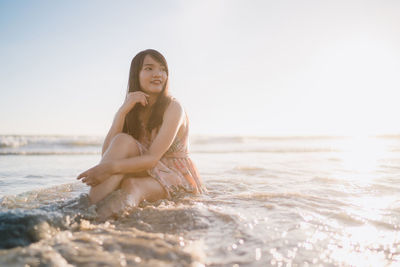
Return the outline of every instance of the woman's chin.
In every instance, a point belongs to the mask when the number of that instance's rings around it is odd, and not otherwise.
[[[147,92],[144,93],[153,94],[157,94],[161,93],[162,89],[163,88],[149,88],[151,89],[147,90]]]

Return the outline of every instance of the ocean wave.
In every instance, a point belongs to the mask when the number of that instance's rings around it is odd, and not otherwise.
[[[100,151],[52,151],[23,151],[25,150],[19,151],[1,151],[0,149],[0,155],[4,156],[19,155],[36,155],[40,156],[47,155],[97,155],[101,155]]]
[[[227,148],[225,149],[208,149],[210,150],[192,148],[191,153],[207,153],[214,154],[235,153],[314,153],[333,152],[337,152],[341,151],[336,149],[330,148],[286,148],[282,149],[272,148],[259,148],[261,149],[254,148],[232,149]]]
[[[55,146],[69,146],[73,147],[90,146],[101,146],[104,140],[104,136],[94,136],[42,135],[0,135],[0,148],[16,148],[28,146],[44,147]],[[353,137],[347,136],[278,136],[243,136],[239,135],[225,136],[199,135],[191,135],[190,138],[191,143],[195,145],[232,144],[264,143],[273,142],[271,143],[284,142],[307,142],[322,141],[341,140]],[[380,139],[400,139],[400,135],[381,135],[373,137]]]
[[[30,191],[16,196],[9,196],[3,197],[0,201],[0,249],[7,249],[19,246],[26,246],[37,241],[50,238],[63,230],[72,229],[84,219],[90,219],[95,218],[94,206],[89,204],[88,198],[86,194],[82,194],[78,197],[60,200],[59,196],[66,192],[62,192],[72,185],[64,185],[47,189]]]
[[[255,171],[262,171],[266,170],[266,168],[258,166],[252,166],[242,165],[244,166],[240,165],[242,166],[237,166],[233,168],[233,171],[235,171],[250,172],[251,173]]]
[[[59,228],[65,229],[64,222],[60,213],[55,212],[51,213],[41,210],[23,210],[16,209],[4,212],[0,212],[0,220],[1,224],[0,229],[0,249],[6,249],[21,246],[25,246],[55,234]]]
[[[93,146],[101,146],[103,139],[102,137],[92,136],[44,136],[16,135],[0,135],[0,148],[17,148],[30,146],[37,147],[46,147],[65,146],[70,147]]]
[[[297,266],[318,257],[332,246],[342,247],[351,242],[350,253],[362,252],[359,245],[366,245],[362,249],[382,254],[385,258],[382,263],[391,263],[392,249],[397,249],[396,230],[398,225],[399,203],[396,196],[389,210],[380,210],[379,216],[369,215],[370,206],[356,205],[349,198],[353,193],[338,197],[334,192],[330,193],[315,186],[315,181],[303,179],[294,185],[287,182],[269,185],[264,189],[258,186],[251,187],[251,177],[247,176],[250,181],[246,184],[244,179],[237,183],[231,179],[217,177],[207,180],[210,194],[191,196],[173,200],[162,200],[155,203],[144,203],[104,222],[97,220],[97,212],[93,205],[89,205],[87,195],[82,193],[83,184],[76,183],[27,192],[14,196],[8,196],[0,200],[0,247],[0,265],[37,266],[43,265],[56,266],[87,266],[91,265],[114,266],[231,266],[235,264],[269,266],[273,259],[279,265],[290,262]],[[378,230],[367,236],[368,242],[355,240],[358,236],[350,235],[357,228],[364,233],[371,225]],[[290,261],[277,252],[282,251],[291,251],[294,247],[297,254],[292,254]],[[339,265],[329,255],[324,265]],[[239,165],[238,169],[258,169],[257,166]],[[259,257],[256,263],[255,258],[258,252]],[[324,183],[324,178],[317,183]],[[309,187],[301,187],[307,183]],[[381,214],[387,217],[382,219]]]
[[[0,265],[21,263],[33,266],[40,266],[34,262],[40,259],[40,263],[57,266],[96,264],[110,266],[120,265],[127,266],[142,264],[149,266],[205,266],[199,263],[204,261],[204,245],[202,241],[186,239],[184,232],[201,231],[210,227],[211,223],[208,218],[208,213],[204,206],[194,205],[193,201],[188,205],[183,205],[173,201],[163,200],[156,203],[144,203],[128,212],[107,221],[98,221],[95,205],[90,205],[86,194],[58,201],[57,191],[61,195],[67,191],[76,191],[74,183],[45,189],[26,192],[17,196],[8,196],[0,201],[0,205],[4,208],[0,212]],[[30,202],[37,202],[41,204],[32,206]],[[14,203],[20,201],[20,206]]]
[[[219,150],[210,148],[209,150],[203,149],[193,149],[189,152],[192,154],[214,154],[245,153],[284,153],[314,153],[335,152],[339,152],[339,150],[329,149],[267,149],[245,149],[247,148],[239,149],[221,149]],[[42,149],[37,151],[33,150],[0,150],[0,156],[23,155],[78,155],[100,155],[102,151],[95,149],[97,150],[61,150],[55,151],[51,150],[45,151]]]
[[[194,135],[190,137],[193,144],[204,144],[227,143],[238,143],[261,142],[275,142],[280,141],[284,142],[289,141],[314,141],[331,140],[335,140],[335,139],[339,140],[344,139],[349,137],[341,136],[311,136],[313,135],[307,136],[245,136],[247,135],[241,136],[223,136],[201,135]]]
[[[333,152],[339,152],[346,148],[342,143],[343,139],[351,137],[325,136],[283,136],[279,137],[267,136],[204,136],[194,135],[190,137],[191,145],[191,153],[209,153],[213,154],[217,153],[221,154],[226,153],[310,153]],[[97,136],[38,136],[16,135],[0,135],[0,155],[65,155],[100,154],[102,145],[104,138]],[[390,152],[399,152],[400,150],[397,145],[388,148]],[[381,136],[375,138],[397,138],[397,136]]]
[[[189,152],[192,154],[222,154],[239,153],[237,154],[244,153],[275,153],[279,154],[292,153],[315,153],[334,152],[338,152],[338,150],[328,149],[235,149],[215,150],[209,149],[211,150],[199,150],[193,149]],[[39,156],[54,155],[99,155],[101,154],[100,150],[90,151],[73,151],[69,150],[63,151],[23,151],[25,150],[19,151],[0,151],[0,156],[9,156],[16,155],[14,156],[21,155],[19,156],[28,155],[35,155]]]

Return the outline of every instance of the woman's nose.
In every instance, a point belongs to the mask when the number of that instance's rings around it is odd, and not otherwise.
[[[153,74],[153,76],[161,76],[162,74],[162,70],[155,70]]]

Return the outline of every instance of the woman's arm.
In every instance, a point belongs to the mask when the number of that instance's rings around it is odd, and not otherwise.
[[[102,157],[114,136],[119,133],[122,132],[126,116],[131,109],[138,103],[141,103],[144,107],[148,103],[147,99],[148,95],[141,91],[132,92],[128,93],[124,102],[116,114],[114,118],[113,123],[103,143],[102,150]]]
[[[162,124],[158,133],[146,154],[140,156],[116,160],[112,164],[112,172],[117,174],[121,174],[137,172],[146,170],[155,166],[160,159],[172,144],[179,129],[182,124],[184,116],[184,111],[180,104],[176,101],[172,101],[165,112]]]
[[[104,162],[99,164],[80,174],[76,179],[82,179],[82,182],[92,186],[108,178],[114,174],[121,174],[139,172],[149,169],[156,165],[159,160],[168,149],[172,143],[183,121],[183,110],[179,103],[174,100],[168,107],[164,115],[163,122],[158,133],[149,149],[147,153],[143,155],[129,158]]]

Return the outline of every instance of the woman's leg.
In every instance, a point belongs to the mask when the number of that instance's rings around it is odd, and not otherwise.
[[[114,214],[119,214],[126,209],[127,206],[134,207],[144,200],[152,202],[168,197],[164,189],[158,181],[151,177],[141,177],[139,178],[126,178],[122,181],[121,186],[121,193],[112,197],[113,198],[108,199],[106,204],[99,207],[97,211],[99,216],[104,219],[109,217]]]
[[[140,152],[136,142],[130,135],[123,133],[118,133],[112,140],[108,148],[104,154],[100,162],[104,162],[110,160],[121,159],[140,155]],[[89,194],[90,203],[94,204],[98,202],[104,198],[110,193],[115,190],[119,187],[120,183],[124,176],[123,174],[112,175],[112,176],[104,181],[100,184],[91,188]]]
[[[163,198],[166,198],[167,195],[164,189],[158,181],[151,177],[140,177],[136,178],[127,178],[122,181],[121,186],[122,191],[134,197],[134,201],[137,206],[141,201],[146,200],[152,202],[156,201]]]

